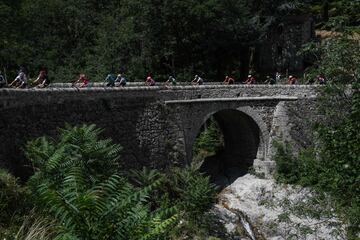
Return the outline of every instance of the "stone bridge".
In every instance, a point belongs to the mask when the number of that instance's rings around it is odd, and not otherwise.
[[[58,127],[62,127],[67,123],[74,125],[85,123],[93,123],[104,129],[104,136],[109,137],[124,147],[122,158],[128,167],[148,166],[162,169],[171,166],[189,164],[192,160],[192,146],[203,125],[211,116],[218,122],[224,136],[225,148],[223,153],[226,157],[224,163],[229,168],[243,168],[251,166],[269,176],[273,169],[274,140],[289,141],[294,150],[310,145],[310,125],[316,116],[314,109],[318,86],[302,85],[206,85],[204,86],[149,87],[107,88],[96,87],[84,89],[64,88],[34,89],[21,90],[13,89],[0,89],[0,167],[5,167],[20,175],[28,171],[22,149],[27,141],[43,135],[54,136]]]

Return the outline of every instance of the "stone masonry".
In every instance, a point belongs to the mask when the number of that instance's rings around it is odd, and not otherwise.
[[[191,162],[193,145],[201,127],[209,117],[214,116],[221,123],[229,153],[234,153],[238,157],[252,161],[255,169],[268,175],[273,170],[274,141],[283,139],[292,144],[295,149],[309,145],[308,121],[316,117],[313,108],[318,86],[292,85],[255,85],[251,86],[239,85],[206,85],[202,86],[148,87],[106,88],[97,87],[81,89],[66,88],[32,89],[23,90],[13,89],[0,89],[0,167],[9,169],[22,177],[31,171],[30,163],[25,159],[22,149],[27,141],[44,135],[55,136],[57,128],[62,127],[67,123],[74,125],[93,123],[104,129],[104,137],[110,137],[124,147],[122,159],[128,168],[147,166],[162,169],[175,165],[180,166]]]

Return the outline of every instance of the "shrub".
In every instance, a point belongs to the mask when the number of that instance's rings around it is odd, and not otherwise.
[[[360,180],[359,176],[360,170],[360,112],[360,97],[359,84],[353,84],[353,90],[354,90],[350,104],[350,113],[346,115],[341,116],[337,113],[337,120],[334,122],[333,111],[329,109],[330,113],[324,115],[324,120],[331,119],[319,123],[316,128],[318,145],[316,151],[311,149],[304,151],[297,157],[292,156],[290,147],[278,144],[278,150],[275,159],[277,164],[276,179],[281,182],[313,187],[318,191],[330,194],[338,206],[339,212],[346,220],[348,224],[349,239],[356,239],[356,235],[360,232]]]
[[[0,169],[0,229],[0,239],[8,239],[14,236],[22,222],[24,216],[31,207],[31,203],[30,198],[29,189],[19,184],[18,179],[13,176],[5,170]]]
[[[209,125],[205,130],[201,132],[196,141],[194,148],[195,153],[196,153],[201,149],[206,151],[210,153],[214,153],[218,150],[223,146],[223,142],[222,135],[221,131],[218,125],[215,121],[210,121]]]
[[[297,183],[300,179],[300,170],[299,161],[293,157],[291,150],[291,147],[288,145],[285,146],[279,143],[276,143],[277,151],[275,157],[276,164],[276,168],[275,179],[280,182],[285,183],[292,184]]]
[[[215,201],[215,186],[211,184],[209,177],[205,176],[193,167],[188,167],[184,168],[176,168],[166,173],[161,173],[156,170],[151,170],[144,168],[142,170],[132,171],[131,177],[132,181],[137,183],[139,187],[145,186],[147,182],[155,181],[160,178],[164,180],[162,187],[153,192],[152,196],[149,200],[151,208],[163,209],[164,213],[170,210],[174,210],[178,211],[179,220],[178,222],[169,233],[175,239],[187,237],[193,239],[197,237],[201,239],[208,237],[215,225],[218,225],[215,229],[219,228],[219,223],[217,223],[214,217],[208,212]]]
[[[55,236],[55,239],[84,239],[88,240],[115,239],[164,239],[185,234],[190,237],[200,234],[206,237],[209,231],[207,213],[215,198],[215,190],[207,178],[192,168],[178,169],[165,173],[145,168],[128,172],[120,171],[121,164],[119,154],[122,146],[112,143],[111,139],[101,140],[100,136],[101,130],[94,125],[84,125],[80,127],[68,127],[60,130],[60,135],[58,139],[50,139],[46,137],[39,138],[28,143],[26,147],[26,155],[34,163],[35,173],[27,183],[32,190],[35,207],[34,215],[39,217],[23,225],[21,234],[31,236]],[[51,224],[45,224],[44,219],[52,219]]]
[[[118,173],[120,145],[112,144],[111,140],[100,140],[99,135],[101,131],[93,125],[70,128],[61,129],[60,140],[50,140],[44,137],[31,142],[27,146],[27,155],[34,164],[37,170],[28,183],[32,189],[37,211],[57,221],[57,238],[68,239],[152,239],[160,236],[167,232],[170,226],[177,221],[178,215],[175,209],[161,209],[162,211],[150,209],[148,202],[152,193],[162,185],[162,178],[148,183],[139,188],[130,183],[127,178]]]

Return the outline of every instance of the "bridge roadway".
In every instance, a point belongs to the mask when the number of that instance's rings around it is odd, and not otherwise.
[[[274,167],[273,156],[275,151],[273,142],[278,140],[290,142],[295,150],[310,145],[309,125],[316,119],[315,103],[319,86],[311,85],[215,85],[155,87],[140,86],[117,88],[92,87],[79,89],[66,87],[60,88],[32,89],[0,89],[0,142],[0,167],[8,168],[22,176],[29,172],[28,163],[21,151],[26,141],[44,135],[55,136],[57,127],[63,127],[66,122],[71,124],[94,123],[105,129],[104,135],[123,145],[122,160],[128,168],[139,167],[144,165],[163,169],[175,165],[182,165],[192,162],[192,148],[196,138],[205,122],[212,117],[218,122],[224,135],[225,147],[221,157],[222,163],[216,162],[206,170],[213,173],[220,163],[222,169],[236,169],[241,172],[251,166],[270,177]]]

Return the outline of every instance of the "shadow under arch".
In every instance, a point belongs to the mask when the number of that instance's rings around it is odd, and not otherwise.
[[[250,168],[254,166],[254,160],[258,158],[263,151],[261,150],[263,144],[261,131],[258,125],[252,117],[242,111],[235,109],[225,109],[214,113],[206,118],[212,117],[218,124],[223,135],[224,141],[224,148],[219,151],[214,155],[206,158],[200,168],[200,171],[209,175],[214,183],[220,187],[225,187],[233,182],[238,178],[248,173]]]

